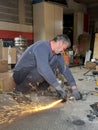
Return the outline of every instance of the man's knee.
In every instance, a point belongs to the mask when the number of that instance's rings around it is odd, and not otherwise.
[[[15,90],[18,91],[19,91],[25,94],[30,92],[32,89],[32,85],[33,87],[32,83],[33,82],[31,82],[27,79],[26,79],[21,83],[16,85],[16,86]]]

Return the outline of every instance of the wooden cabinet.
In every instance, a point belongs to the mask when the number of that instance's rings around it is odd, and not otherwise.
[[[49,40],[53,38],[58,34],[62,34],[63,32],[63,7],[58,5],[47,2],[40,2],[42,3],[33,4],[33,25],[34,31],[33,29],[34,35],[34,42],[40,40]]]

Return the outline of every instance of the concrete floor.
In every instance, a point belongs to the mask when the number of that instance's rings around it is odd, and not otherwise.
[[[71,101],[66,101],[68,102],[58,104],[58,105],[51,109],[42,111],[40,112],[30,114],[22,117],[17,118],[16,120],[9,124],[8,123],[1,125],[0,126],[0,130],[88,130],[86,129],[93,130],[98,130],[98,118],[96,117],[93,121],[89,121],[88,117],[87,116],[92,108],[91,109],[90,105],[98,101],[98,96],[96,96],[89,94],[86,99],[87,100]],[[94,78],[90,76],[84,76],[83,74],[88,70],[82,67],[72,67],[74,68],[70,68],[74,76],[77,83],[78,89],[79,87],[80,92],[84,93],[85,92],[95,91],[96,84]],[[84,124],[81,125],[72,123],[77,120],[82,120]],[[44,100],[45,98],[49,99],[46,101],[52,101],[54,100],[50,97],[46,97],[42,98],[41,96],[40,100]],[[87,74],[91,74],[91,71],[90,73]],[[97,80],[97,77],[96,78]]]

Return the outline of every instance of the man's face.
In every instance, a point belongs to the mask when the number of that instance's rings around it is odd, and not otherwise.
[[[55,50],[56,55],[57,54],[61,53],[68,48],[68,43],[66,43],[68,42],[64,43],[61,41],[57,41],[56,49]]]

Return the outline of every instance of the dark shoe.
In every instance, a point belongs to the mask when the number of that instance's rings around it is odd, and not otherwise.
[[[47,90],[49,88],[49,84],[45,81],[44,81],[37,86],[37,90]]]

